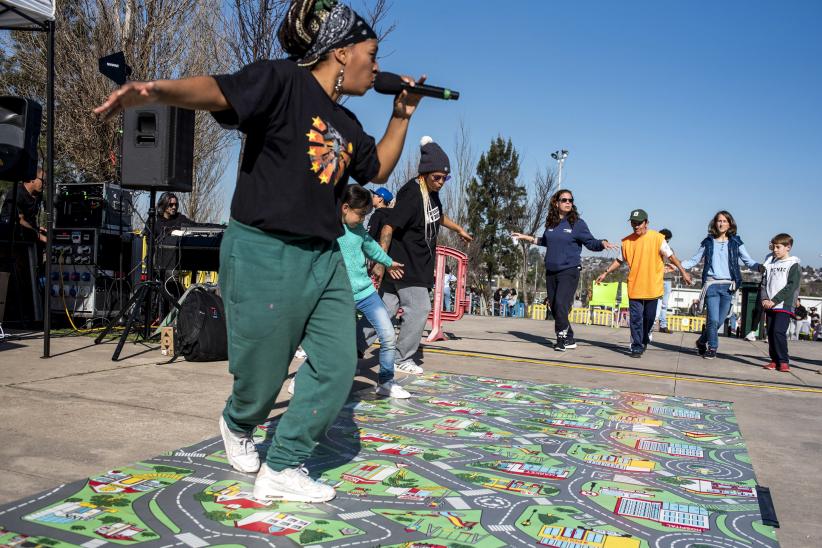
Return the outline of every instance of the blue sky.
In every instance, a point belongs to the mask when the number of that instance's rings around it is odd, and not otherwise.
[[[381,45],[382,69],[414,75],[426,73],[430,83],[461,91],[459,102],[425,100],[411,123],[406,149],[417,146],[421,135],[431,135],[450,153],[460,118],[465,122],[477,153],[485,150],[497,135],[512,139],[522,158],[522,182],[529,185],[537,169],[556,166],[549,153],[560,148],[569,149],[562,184],[574,190],[578,207],[596,236],[615,240],[629,233],[628,210],[639,207],[648,210],[653,228],[668,227],[675,234],[671,244],[681,258],[694,253],[714,212],[726,208],[735,216],[749,251],[757,259],[765,255],[770,237],[786,230],[797,240],[793,251],[804,263],[822,267],[822,135],[821,2],[699,1],[494,2],[395,0],[389,14],[398,27]],[[347,103],[370,133],[380,139],[390,111],[390,98],[372,93]],[[227,170],[226,191],[233,189],[234,165]]]

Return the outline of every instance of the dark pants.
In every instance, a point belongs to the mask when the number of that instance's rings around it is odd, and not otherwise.
[[[788,313],[767,311],[767,331],[770,360],[777,364],[782,363],[789,364],[789,359],[787,337],[787,331],[791,317]]]
[[[555,333],[559,335],[563,334],[568,337],[573,337],[573,331],[568,320],[570,311],[572,307],[580,275],[580,267],[573,267],[556,272],[549,272],[546,276],[546,286],[550,309],[554,317],[555,323]]]
[[[631,352],[641,352],[650,341],[649,334],[653,326],[655,319],[658,299],[629,299],[631,341]]]

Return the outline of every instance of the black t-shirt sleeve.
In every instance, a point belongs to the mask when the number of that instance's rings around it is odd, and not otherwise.
[[[288,62],[264,60],[247,65],[235,73],[214,76],[219,87],[231,107],[230,109],[213,113],[214,119],[225,128],[247,132],[264,120],[267,121],[269,115],[284,92],[286,82],[291,75]]]

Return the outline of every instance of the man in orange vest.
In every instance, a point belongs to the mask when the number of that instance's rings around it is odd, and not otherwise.
[[[631,212],[629,219],[633,232],[621,240],[621,258],[615,259],[605,272],[596,279],[597,283],[602,283],[607,275],[619,268],[626,261],[630,270],[627,283],[628,287],[631,336],[631,357],[640,359],[649,341],[649,334],[654,324],[658,299],[663,295],[664,289],[663,279],[666,259],[681,272],[684,283],[691,286],[691,279],[661,233],[648,228],[648,215],[643,209],[636,209]]]

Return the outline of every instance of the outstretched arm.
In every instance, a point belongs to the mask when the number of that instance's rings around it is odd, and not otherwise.
[[[153,103],[160,103],[195,110],[219,111],[228,109],[230,106],[214,78],[210,76],[197,76],[178,80],[161,80],[146,82],[129,82],[111,93],[104,103],[95,108],[93,112],[107,121],[126,108]]]
[[[440,224],[443,226],[457,233],[464,242],[468,243],[472,241],[473,237],[459,225],[448,217],[444,215],[441,217]]]
[[[692,285],[692,279],[679,260],[675,255],[676,254],[671,254],[668,258],[671,264],[672,264],[681,272],[682,278],[686,285]]]
[[[597,277],[596,282],[601,284],[610,273],[616,270],[620,267],[622,263],[619,259],[615,259],[604,272]]]

